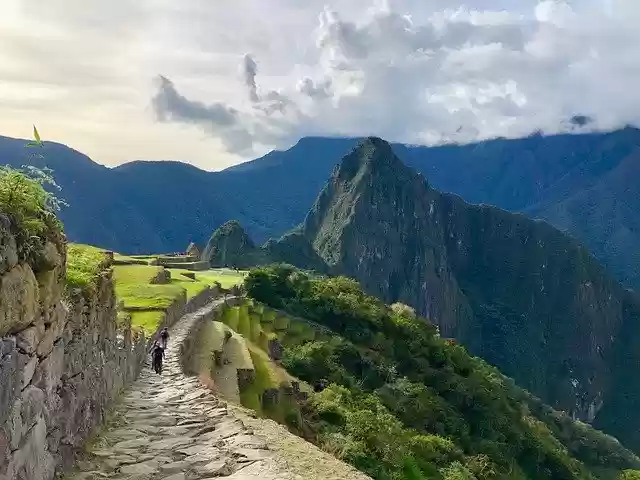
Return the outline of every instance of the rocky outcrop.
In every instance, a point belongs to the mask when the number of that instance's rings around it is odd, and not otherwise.
[[[65,249],[48,242],[35,261],[19,263],[14,241],[8,231],[0,228],[0,433],[0,479],[51,480],[56,472],[68,466],[74,459],[74,453],[102,420],[108,404],[123,388],[137,376],[146,353],[144,337],[131,329],[131,325],[117,325],[113,284],[110,271],[103,272],[91,292],[76,291],[64,298]]]
[[[251,240],[237,221],[230,221],[215,231],[208,243],[203,256],[213,267],[247,268],[259,265],[266,265],[276,263],[286,263],[306,269],[313,270],[323,273],[328,273],[329,269],[321,257],[315,252],[312,244],[298,231],[288,233],[277,240],[271,239],[261,246],[256,246]]]
[[[255,264],[260,263],[259,252],[255,245],[237,221],[229,221],[220,227],[212,236],[209,240],[202,255],[202,260],[207,261],[213,266],[218,266],[236,268],[240,268],[248,264]]]

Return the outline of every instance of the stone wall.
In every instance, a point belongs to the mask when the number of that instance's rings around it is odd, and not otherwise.
[[[175,324],[183,315],[195,312],[220,295],[219,289],[214,288],[207,288],[187,301],[185,296],[177,299],[172,304],[165,312],[164,318],[162,322],[158,327],[158,331],[147,340],[147,348],[150,349],[154,341],[158,339],[160,330],[164,328],[169,328]]]
[[[180,360],[183,372],[188,375],[197,375],[203,372],[198,372],[194,361],[199,345],[199,341],[205,322],[218,320],[219,315],[228,307],[241,305],[242,299],[238,297],[225,297],[223,301],[216,308],[212,308],[206,315],[202,315],[198,317],[190,328],[187,334],[181,343],[180,350]],[[215,350],[207,353],[210,354],[211,362],[215,362],[216,356],[221,357],[222,350]],[[219,296],[217,289],[211,290],[216,293],[212,298]],[[208,381],[213,382],[209,377]]]
[[[0,225],[0,480],[52,480],[56,472],[69,466],[74,460],[75,452],[103,419],[108,404],[139,372],[146,355],[144,336],[131,331],[131,325],[117,325],[114,289],[110,269],[103,272],[91,292],[75,291],[65,296],[65,247],[47,243],[42,261],[26,263],[18,261],[14,239],[7,229]]]

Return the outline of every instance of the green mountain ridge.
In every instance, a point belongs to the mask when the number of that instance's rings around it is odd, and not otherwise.
[[[492,207],[469,205],[455,195],[443,194],[429,186],[423,177],[401,163],[385,141],[369,137],[344,158],[317,199],[302,225],[287,236],[287,243],[296,238],[297,254],[285,256],[275,248],[252,247],[262,255],[258,260],[245,256],[245,266],[281,261],[312,270],[318,261],[299,253],[311,250],[325,262],[324,271],[343,274],[357,280],[365,291],[389,303],[404,302],[438,325],[442,334],[462,342],[471,353],[485,359],[549,404],[611,433],[633,449],[640,449],[640,412],[634,407],[640,399],[640,383],[632,380],[640,370],[640,350],[631,344],[640,321],[637,299],[614,280],[580,243],[542,221],[536,221]],[[224,250],[220,231],[215,240],[220,246],[217,255]],[[214,265],[218,258],[209,256]]]
[[[281,363],[291,375],[313,385],[323,377],[331,383],[326,390],[311,395],[295,415],[290,402],[283,406],[288,412],[284,420],[291,430],[377,479],[483,480],[566,479],[626,479],[639,472],[619,472],[638,467],[639,459],[612,438],[547,406],[480,359],[468,355],[463,347],[440,337],[435,326],[419,317],[405,304],[384,305],[380,300],[364,294],[355,281],[342,277],[321,277],[305,274],[285,265],[253,269],[244,282],[250,299],[241,318],[229,323],[250,337],[263,330],[274,331],[284,347]],[[274,410],[273,414],[282,421],[282,413]],[[261,413],[270,416],[271,409]]]

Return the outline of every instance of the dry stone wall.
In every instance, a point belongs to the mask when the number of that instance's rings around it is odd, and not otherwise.
[[[87,439],[94,428],[102,421],[109,402],[130,382],[137,377],[146,354],[144,336],[131,331],[131,325],[117,325],[114,289],[110,270],[103,272],[92,293],[75,291],[69,296],[64,294],[66,253],[64,242],[47,244],[40,260],[31,264],[19,262],[15,239],[9,232],[7,221],[0,221],[0,480],[51,480],[57,472],[74,462],[74,453]]]

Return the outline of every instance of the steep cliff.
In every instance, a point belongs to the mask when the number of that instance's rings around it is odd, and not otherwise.
[[[404,302],[438,325],[443,336],[461,340],[472,353],[482,357],[550,404],[571,413],[576,418],[593,422],[624,440],[634,448],[640,448],[640,416],[632,405],[640,398],[638,382],[631,380],[640,370],[640,357],[629,335],[639,329],[637,299],[611,277],[579,242],[541,221],[536,221],[492,207],[468,204],[455,195],[444,194],[430,187],[423,176],[404,165],[394,154],[389,144],[377,138],[368,138],[343,159],[320,194],[301,227],[297,229],[327,265],[326,269],[356,278],[366,291],[389,303]]]

